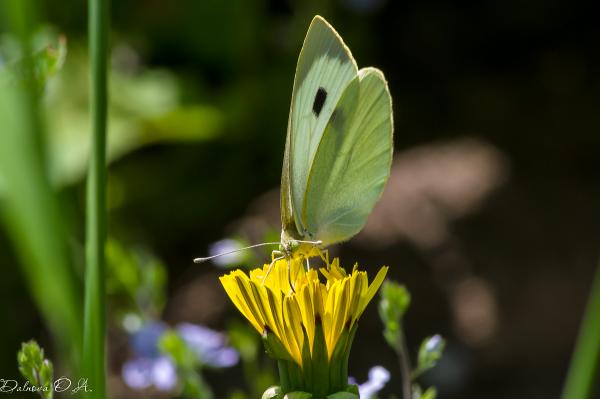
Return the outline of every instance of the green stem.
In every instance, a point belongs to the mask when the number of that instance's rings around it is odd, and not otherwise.
[[[598,387],[600,364],[600,265],[599,265],[593,285],[577,341],[575,351],[572,358],[565,385],[562,395],[562,399],[586,399],[592,397],[594,389]]]
[[[92,137],[87,185],[86,236],[86,265],[83,362],[85,377],[89,378],[89,386],[93,390],[88,397],[101,399],[105,399],[105,328],[106,320],[105,297],[105,263],[104,250],[106,237],[106,150],[107,104],[107,60],[109,23],[108,0],[90,0],[88,20],[89,26],[89,43],[91,67],[91,103]]]
[[[403,331],[401,331],[398,338],[397,344],[395,349],[397,353],[400,365],[402,377],[402,383],[403,399],[412,399],[412,386],[410,357],[409,356],[407,346],[405,340]]]

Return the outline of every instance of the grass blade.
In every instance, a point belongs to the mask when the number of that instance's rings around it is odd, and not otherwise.
[[[585,399],[592,398],[593,391],[599,389],[600,375],[599,376],[600,368],[600,265],[599,265],[592,288],[590,296],[581,327],[575,350],[568,373],[566,382],[562,396],[562,399]]]
[[[105,328],[106,320],[105,297],[105,259],[104,252],[106,236],[106,157],[107,99],[107,60],[109,23],[108,0],[90,0],[88,20],[89,28],[89,45],[91,65],[91,104],[92,140],[87,185],[86,230],[86,263],[83,365],[85,374],[89,379],[90,387],[94,390],[89,394],[90,398],[104,399],[106,395],[105,378]]]

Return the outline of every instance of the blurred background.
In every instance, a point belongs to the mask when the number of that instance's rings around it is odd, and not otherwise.
[[[423,336],[441,333],[449,342],[440,365],[422,377],[427,384],[437,385],[441,399],[550,398],[559,395],[598,258],[600,235],[600,134],[600,61],[597,49],[600,26],[593,10],[564,1],[401,2],[386,0],[286,1],[251,0],[119,1],[112,1],[111,68],[109,142],[109,385],[114,398],[167,397],[157,387],[134,391],[122,379],[124,365],[140,351],[130,335],[148,320],[175,327],[191,323],[234,333],[234,342],[254,339],[217,282],[226,269],[218,264],[193,265],[192,259],[216,250],[279,238],[279,183],[295,63],[312,15],[324,15],[345,39],[360,67],[374,65],[385,71],[394,100],[395,158],[389,185],[363,231],[353,241],[331,249],[348,269],[355,261],[373,273],[382,265],[390,265],[390,277],[406,285],[413,298],[405,322],[408,345],[414,355]],[[42,98],[47,137],[48,172],[58,195],[61,217],[68,232],[68,250],[77,282],[82,278],[85,177],[89,136],[86,1],[63,0],[59,4],[40,0],[40,49],[67,47],[62,66],[47,82]],[[21,342],[35,337],[54,358],[58,353],[19,266],[21,260],[6,229],[0,229],[0,321],[0,376],[17,378],[16,354]],[[370,305],[362,320],[350,360],[350,374],[362,382],[372,366],[379,364],[391,371],[392,379],[379,396],[400,395],[399,366],[383,337],[375,303]],[[264,372],[263,381],[270,382],[274,364],[250,350],[232,367],[206,371],[204,377],[219,399],[249,389],[247,381],[254,363]],[[257,266],[268,259],[268,251],[257,251],[228,260],[234,265]],[[3,35],[0,48],[10,48],[10,37]]]

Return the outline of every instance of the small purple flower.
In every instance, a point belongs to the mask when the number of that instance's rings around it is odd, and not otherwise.
[[[176,367],[170,358],[161,354],[158,345],[160,338],[168,328],[166,324],[159,321],[149,321],[130,335],[130,344],[134,354],[133,359],[125,362],[122,368],[122,378],[130,388],[139,390],[148,388],[152,386],[161,391],[171,391],[177,384],[177,378]],[[220,368],[234,366],[239,360],[239,355],[236,350],[226,345],[226,335],[205,327],[188,323],[182,323],[176,326],[176,331],[198,358],[199,362],[204,365]]]
[[[176,330],[180,336],[192,350],[196,353],[201,363],[210,366],[219,368],[230,367],[236,364],[239,360],[239,355],[236,350],[230,347],[226,346],[226,336],[223,334],[202,326],[186,323],[182,323],[177,326]]]
[[[170,359],[164,356],[160,356],[154,363],[152,373],[154,386],[159,390],[168,391],[172,389],[176,386],[177,382],[177,377],[175,365],[173,363]]]
[[[386,384],[390,378],[390,374],[388,370],[381,366],[373,366],[369,371],[368,376],[368,380],[364,383],[358,386],[359,391],[359,395],[361,399],[370,399],[374,397]],[[353,379],[349,379],[352,384],[355,380]]]
[[[158,357],[160,354],[158,347],[158,342],[160,338],[166,330],[167,328],[166,324],[158,321],[150,321],[146,323],[139,329],[130,335],[130,343],[133,350],[136,355],[142,357],[147,357],[151,358]]]
[[[126,362],[123,366],[122,371],[122,375],[123,379],[128,386],[134,389],[145,389],[154,386],[158,389],[164,391],[168,391],[172,389],[176,386],[177,382],[176,370],[174,365],[166,356],[161,356],[156,358],[150,358],[138,357]]]

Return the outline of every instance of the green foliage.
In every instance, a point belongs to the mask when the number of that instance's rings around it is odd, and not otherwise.
[[[396,351],[401,350],[398,346],[402,335],[402,319],[410,304],[411,299],[410,294],[404,286],[394,282],[386,280],[381,288],[380,295],[381,297],[378,308],[380,317],[384,325],[384,336],[389,345],[393,347]]]
[[[38,96],[26,82],[33,82],[34,61],[31,56],[33,18],[30,14],[35,7],[31,1],[12,0],[2,2],[3,12],[13,23],[13,29],[22,59],[21,78],[13,79],[14,84],[4,84],[0,89],[0,123],[2,130],[0,137],[0,179],[3,191],[0,209],[7,232],[17,251],[30,292],[59,344],[59,353],[70,354],[75,366],[80,353],[81,343],[81,300],[80,293],[66,249],[66,237],[59,202],[51,187],[47,170],[44,140],[44,126],[41,120],[38,107]]]
[[[242,361],[244,362],[255,363],[257,359],[260,348],[260,340],[254,329],[244,323],[241,323],[236,321],[231,324],[228,329],[228,337],[231,344],[238,352]]]
[[[235,321],[230,324],[228,328],[228,335],[230,344],[237,350],[240,355],[243,368],[244,380],[248,385],[249,397],[254,398],[261,396],[265,386],[270,386],[274,384],[276,380],[275,373],[270,361],[268,366],[264,366],[261,356],[263,353],[261,339],[253,328],[246,323],[242,323]]]
[[[284,395],[282,395],[281,387],[277,386],[272,386],[267,389],[263,394],[261,398],[264,399],[311,399],[313,396],[313,394],[306,392],[302,391],[298,391],[290,392]],[[359,399],[358,392],[350,391],[343,391],[332,394],[325,397],[328,399]]]
[[[65,36],[60,35],[48,28],[37,29],[32,38],[32,51],[28,58],[24,56],[17,38],[9,34],[0,37],[0,57],[7,61],[0,66],[0,86],[9,85],[23,85],[38,96],[42,94],[49,79],[58,73],[62,67],[67,53],[67,44]],[[28,69],[27,64],[31,61],[32,69]]]
[[[204,399],[212,399],[213,395],[211,390],[204,380],[200,371],[201,365],[193,351],[189,349],[181,337],[174,331],[166,331],[159,340],[159,349],[173,361],[176,366],[179,379],[182,384],[182,395],[187,398]]]
[[[183,84],[169,71],[157,69],[143,69],[134,73],[117,68],[111,71],[109,92],[119,94],[108,98],[108,123],[110,127],[107,138],[107,161],[113,162],[138,149],[151,144],[207,141],[217,138],[222,133],[225,121],[223,112],[213,105],[202,103],[184,103],[182,89]],[[51,88],[46,95],[44,111],[48,125],[48,144],[51,175],[55,184],[62,186],[79,182],[84,177],[90,152],[89,139],[88,82],[89,60],[82,46],[74,42],[71,47],[63,69],[56,77]]]
[[[600,391],[600,386],[598,382],[598,373],[600,370],[600,263],[596,271],[596,275],[593,283],[572,360],[569,369],[561,398],[564,399],[585,399],[593,397],[595,391]]]
[[[413,394],[412,399],[435,399],[437,396],[437,392],[435,388],[431,387],[427,389],[423,392],[419,386],[415,384],[413,387]]]
[[[33,340],[22,344],[21,350],[17,353],[18,365],[19,371],[27,380],[31,385],[40,389],[38,392],[43,399],[53,399],[53,367],[52,362],[45,358],[43,349]]]
[[[422,344],[420,346],[418,354],[418,361],[416,369],[413,372],[412,378],[414,379],[435,366],[442,355],[446,344],[445,340],[439,335],[434,335],[423,340]]]
[[[339,392],[328,396],[327,399],[359,399],[359,398],[358,394],[350,392]]]
[[[158,318],[166,302],[165,294],[167,278],[166,267],[161,261],[143,250],[127,248],[114,239],[108,239],[106,246],[107,272],[107,294],[114,299],[116,306],[123,305],[125,312],[130,311],[149,317]]]
[[[380,317],[384,325],[384,335],[387,342],[395,351],[398,356],[402,371],[403,383],[403,397],[412,397],[412,399],[436,399],[436,388],[429,388],[423,392],[420,386],[414,382],[421,374],[434,367],[442,355],[445,345],[444,339],[438,334],[424,339],[419,348],[416,369],[412,370],[409,353],[406,346],[403,328],[403,318],[410,305],[411,299],[410,294],[404,286],[387,279],[382,286],[380,294],[379,311]]]

